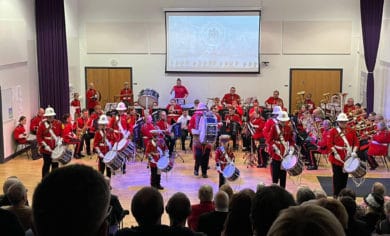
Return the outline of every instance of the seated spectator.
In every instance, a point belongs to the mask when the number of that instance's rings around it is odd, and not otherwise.
[[[314,191],[313,189],[314,196],[315,194],[315,199],[318,199],[327,198],[327,194],[325,193],[326,192],[320,189],[315,189]]]
[[[383,210],[384,201],[383,197],[380,195],[376,193],[370,193],[364,198],[364,202],[367,204],[366,213],[361,219],[363,221],[367,223],[368,229],[370,233],[374,231],[377,224],[381,221],[385,219],[384,208]]]
[[[25,232],[18,219],[14,214],[9,211],[0,208],[0,235],[24,236]]]
[[[312,190],[308,187],[299,187],[296,194],[296,199],[297,205],[301,205],[304,202],[315,199],[316,197]]]
[[[18,124],[15,128],[13,132],[13,136],[15,141],[17,144],[30,145],[30,147],[32,154],[34,160],[37,156],[39,156],[37,146],[37,142],[36,138],[34,139],[27,139],[28,137],[28,135],[25,128],[26,122],[27,121],[25,116],[21,116],[19,119]]]
[[[217,193],[214,197],[215,209],[214,211],[202,214],[199,218],[198,229],[199,232],[202,232],[209,236],[220,236],[223,229],[224,223],[226,218],[228,214],[229,202],[229,197],[227,193],[221,190],[217,192]]]
[[[258,192],[257,192],[252,204],[251,215],[254,232],[257,236],[266,236],[269,229],[279,214],[280,211],[296,204],[292,195],[284,189],[276,185],[272,185],[263,188]]]
[[[179,231],[183,231],[183,234],[190,235],[204,235],[201,233],[193,233],[189,228],[185,227],[187,219],[191,212],[191,204],[189,199],[184,193],[180,192],[178,192],[173,195],[168,201],[167,205],[166,206],[166,211],[169,216],[170,224],[171,227],[174,228]]]
[[[122,229],[117,232],[116,236],[134,236],[132,235],[143,236],[155,235],[164,236],[179,236],[193,235],[193,233],[176,228],[161,224],[161,218],[164,211],[164,205],[163,198],[160,192],[156,189],[152,187],[144,187],[136,193],[133,198],[131,204],[131,211],[137,222],[139,226],[135,227],[127,228]]]
[[[219,190],[222,191],[226,192],[228,195],[229,199],[231,199],[234,193],[234,192],[231,186],[227,183],[223,184],[222,186],[220,186]]]
[[[32,227],[32,211],[31,207],[25,205],[27,201],[27,191],[25,187],[21,182],[17,182],[9,187],[7,191],[7,196],[11,204],[10,206],[3,206],[2,208],[11,212],[16,215],[22,225],[24,232]]]
[[[199,217],[201,214],[213,211],[215,207],[213,201],[212,203],[213,193],[213,188],[209,185],[204,185],[199,188],[198,195],[200,202],[199,204],[192,205],[191,209],[191,213],[189,217],[188,218],[188,227],[194,231],[198,231],[197,226],[198,228],[198,223]]]
[[[337,218],[344,229],[345,230],[347,229],[348,225],[348,216],[347,212],[345,208],[340,201],[339,201],[335,199],[321,199],[314,202],[318,205],[328,210]]]
[[[341,190],[338,196],[338,199],[341,199],[343,197],[349,197],[353,199],[355,202],[356,198],[356,193],[352,190],[348,188],[345,188]]]
[[[109,207],[110,195],[110,190],[103,176],[91,167],[77,164],[78,165],[70,165],[57,169],[46,176],[38,185],[35,190],[33,198],[33,219],[34,225],[37,235],[42,236],[66,236],[107,235],[108,229],[108,224],[106,220],[110,213],[111,208]]]
[[[368,232],[368,228],[366,223],[356,218],[356,212],[357,206],[355,201],[350,197],[347,196],[339,198],[339,201],[342,203],[346,210],[348,215],[348,224],[346,232],[346,235],[349,236],[359,235],[364,236],[369,236],[371,232]]]
[[[251,199],[252,200],[254,199],[256,195],[255,191],[251,190],[253,189],[247,188],[245,188],[241,190],[240,193],[243,193],[249,196]]]
[[[9,187],[21,181],[15,176],[11,176],[6,179],[6,180],[3,184],[3,195],[0,195],[0,207],[5,206],[11,205],[11,204],[7,196],[7,192]]]
[[[386,187],[384,186],[385,185],[379,182],[375,182],[372,187],[371,193],[376,193],[382,196],[383,196],[385,202],[390,201],[390,197],[386,195],[387,193]]]
[[[252,201],[251,195],[247,189],[233,195],[229,205],[229,212],[227,216],[225,221],[223,230],[221,235],[226,236],[242,235],[243,236],[252,236],[253,234],[252,226],[250,218],[250,214]]]
[[[331,236],[343,236],[345,235],[342,227],[338,220],[335,217],[335,216],[325,209],[316,205],[310,204],[306,204],[302,206],[293,206],[286,209],[282,210],[280,214],[272,225],[268,232],[267,236],[289,236],[293,235],[308,236]]]
[[[384,235],[382,234],[389,235],[390,233],[390,202],[386,202],[384,207],[385,209],[386,219],[382,220],[378,225],[376,231],[377,234]]]

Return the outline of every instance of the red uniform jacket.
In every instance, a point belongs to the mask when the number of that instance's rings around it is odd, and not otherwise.
[[[77,114],[77,116],[80,116],[81,112],[81,105],[80,100],[76,99],[73,99],[70,105],[76,107],[77,107],[75,111],[75,114]]]
[[[189,228],[194,231],[197,231],[199,217],[201,214],[209,212],[214,211],[215,207],[214,203],[210,201],[208,202],[201,202],[200,204],[192,205],[191,208],[191,213],[188,218],[187,221]]]
[[[173,106],[174,105],[169,104],[166,108],[167,112],[168,122],[170,122],[172,118],[176,123],[177,121],[177,120],[180,116],[182,114],[182,110],[181,106],[177,104]]]
[[[99,104],[99,103],[95,97],[97,95],[97,91],[94,89],[88,89],[86,94],[87,104],[87,108],[90,109],[94,109],[95,106]]]
[[[277,123],[277,120],[274,118],[269,118],[265,123],[264,127],[263,132],[264,137],[267,139],[267,137],[268,137],[272,126]]]
[[[241,117],[237,114],[229,115],[231,114],[225,116],[225,118],[226,122],[228,119],[231,123],[233,121],[239,123],[237,124],[242,125],[242,121]]]
[[[123,88],[120,92],[121,97],[120,95],[120,97],[123,102],[129,102],[127,103],[132,104],[132,90],[129,88],[125,89],[127,88]]]
[[[223,149],[220,147],[218,147],[215,152],[215,162],[218,163],[220,165],[222,172],[228,162],[225,155],[222,151]],[[227,154],[231,162],[235,160],[235,156],[233,152],[228,152]],[[226,148],[225,151],[227,151]]]
[[[329,132],[329,137],[327,146],[330,150],[333,147],[335,147],[337,152],[340,156],[340,157],[343,161],[346,160],[347,151],[347,147],[342,137],[337,130],[337,128],[332,128]],[[352,150],[355,148],[353,147],[359,147],[359,141],[356,134],[355,130],[352,129],[348,127],[341,133],[344,133],[347,140]],[[329,159],[332,164],[340,166],[343,166],[343,163],[335,159],[334,154],[333,152],[330,152]]]
[[[43,117],[39,116],[35,116],[35,117],[31,119],[30,124],[30,132],[34,134],[36,134],[40,123],[42,121]]]
[[[26,131],[23,125],[22,124],[18,124],[13,133],[14,140],[19,144],[25,144],[27,143],[26,134],[27,136]]]
[[[108,142],[111,146],[115,145],[113,144],[119,140],[120,140],[118,135],[117,135],[109,128],[107,128],[103,130],[97,130],[99,131],[95,132],[94,141],[94,148],[98,153],[100,149],[100,153],[101,151],[104,156],[110,149]],[[104,137],[105,135],[105,139]]]
[[[234,94],[228,93],[224,95],[221,101],[223,105],[224,103],[227,104],[232,104],[233,99],[234,100],[237,101],[238,104],[240,104],[240,96],[238,94]]]
[[[94,124],[97,123],[97,122],[99,118],[103,113],[98,114],[95,112],[93,112],[90,116],[90,124],[92,125],[88,125],[89,129],[90,134],[91,133],[94,133],[96,131],[97,127],[96,128]]]
[[[127,115],[125,114],[120,115],[122,116],[113,116],[110,120],[108,127],[113,129],[116,133],[120,134],[121,138],[123,138],[123,135],[121,130],[120,130],[118,122],[121,122],[120,123],[122,127],[124,132],[130,130],[127,120]],[[119,120],[120,118],[120,121]]]
[[[279,125],[281,124],[276,124],[272,126],[268,136],[266,139],[267,144],[269,147],[269,153],[272,158],[273,159],[279,161],[281,160],[281,158],[288,154],[286,148],[281,141],[281,137],[283,137],[285,142],[287,143],[288,141],[288,147],[296,145],[293,139],[293,134],[292,129],[290,123],[287,123],[283,126]],[[280,151],[281,156],[280,154],[279,156],[275,151],[273,147],[275,145]],[[280,134],[278,134],[276,127],[278,125],[280,130]]]
[[[127,121],[127,126],[130,132],[133,133],[133,132],[134,124],[135,126],[137,119],[138,121],[138,116],[135,114],[130,114],[129,116],[128,114]]]
[[[258,107],[254,107],[250,108],[249,113],[249,117],[252,118],[252,115],[253,117],[255,111],[257,111],[261,117],[263,110],[260,106],[256,106]]]
[[[46,143],[53,151],[56,145],[56,141],[49,131],[50,127],[53,130],[54,134],[57,138],[61,137],[62,127],[62,123],[58,120],[54,120],[50,123],[46,120],[42,120],[38,128],[37,135],[37,141],[40,146],[40,152],[43,153],[47,154],[51,154],[52,153],[45,150],[44,149],[44,144],[42,143]]]
[[[63,142],[67,144],[69,144],[73,142],[71,141],[77,138],[73,131],[73,127],[71,123],[67,123],[62,125],[62,134]]]
[[[160,121],[156,122],[156,126],[158,126],[160,130],[161,130],[165,133],[164,134],[168,135],[171,133],[168,131],[169,126],[170,126],[167,121],[162,120],[158,120]]]
[[[188,127],[189,132],[191,132],[192,129],[198,129],[198,126],[200,118],[203,116],[203,113],[198,111],[194,113],[191,118],[189,122]]]
[[[150,139],[147,144],[145,150],[145,155],[148,157],[149,161],[149,166],[152,167],[157,167],[157,163],[160,158],[160,154],[159,151],[166,152],[168,149],[165,143],[165,140],[161,138],[156,139],[158,140],[153,141]],[[151,158],[151,159],[149,158],[150,156]],[[157,149],[159,148],[160,150]]]
[[[265,138],[263,131],[265,125],[265,121],[264,119],[260,117],[261,118],[255,118],[251,120],[251,123],[253,127],[255,132],[254,133],[252,137],[253,139],[258,140],[262,138]]]
[[[322,137],[318,142],[317,144],[319,148],[319,152],[323,154],[328,154],[330,151],[328,144],[328,140],[330,137],[330,130],[332,129],[326,130],[322,129]]]
[[[388,152],[388,146],[390,142],[390,132],[387,130],[381,130],[383,131],[378,131],[372,138],[372,140],[369,145],[368,151],[368,155],[375,156],[387,156]]]

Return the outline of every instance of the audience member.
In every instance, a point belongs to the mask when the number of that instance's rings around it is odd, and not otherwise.
[[[298,206],[304,202],[311,200],[316,199],[316,197],[312,190],[308,187],[299,187],[296,194],[296,202]]]
[[[348,225],[348,216],[347,212],[345,208],[340,201],[339,201],[335,199],[321,199],[314,202],[318,205],[328,210],[337,218],[344,229],[345,230],[347,229]]]
[[[229,212],[226,218],[223,230],[221,236],[232,236],[236,235],[245,236],[252,236],[253,234],[252,226],[250,218],[252,199],[250,195],[247,190],[234,194],[230,202],[229,207]]]
[[[265,236],[272,224],[279,214],[280,211],[296,204],[292,195],[284,189],[276,185],[272,185],[263,188],[258,192],[257,192],[252,204],[251,215],[254,232],[257,236]]]
[[[67,166],[57,169],[49,174],[39,183],[34,192],[32,210],[33,208],[33,219],[34,225],[37,235],[42,236],[66,236],[107,235],[108,229],[108,224],[106,220],[109,215],[111,208],[109,207],[110,195],[110,191],[103,176],[91,167],[77,164]]]
[[[356,236],[354,235],[369,236],[371,232],[368,232],[368,228],[366,223],[356,218],[356,212],[357,206],[355,200],[348,196],[344,196],[346,197],[339,197],[339,201],[342,203],[346,210],[348,215],[348,224],[346,232],[347,236]]]
[[[341,190],[338,196],[338,199],[341,199],[343,197],[349,197],[353,199],[355,202],[356,198],[356,193],[352,190],[348,188],[345,188]]]
[[[27,201],[27,190],[24,185],[20,182],[17,182],[9,187],[7,191],[7,196],[11,204],[10,206],[3,206],[2,208],[11,212],[16,215],[20,222],[22,226],[24,231],[28,230],[28,229],[32,228],[32,211],[31,207],[25,205]]]
[[[370,193],[364,198],[364,202],[367,204],[366,213],[361,219],[363,221],[367,223],[368,229],[370,233],[374,231],[377,224],[384,219],[385,219],[384,208],[383,210],[384,201],[383,197],[380,195],[376,193]]]
[[[344,236],[345,234],[343,229],[341,225],[334,215],[325,209],[321,207],[311,204],[306,204],[302,206],[293,206],[286,209],[282,210],[279,216],[272,225],[267,235],[270,236],[288,236],[292,235],[309,236],[314,236],[312,235],[321,236]]]
[[[382,196],[383,196],[385,202],[390,201],[390,197],[385,195],[387,194],[387,192],[386,188],[383,183],[377,182],[375,182],[372,187],[371,193],[376,193]]]
[[[21,181],[15,176],[11,176],[6,179],[6,180],[3,184],[3,195],[0,195],[0,207],[5,206],[11,205],[11,204],[7,196],[7,192],[9,187]]]
[[[134,196],[131,203],[131,211],[137,222],[138,226],[134,227],[121,229],[117,232],[116,236],[148,236],[152,235],[167,236],[179,236],[193,235],[192,232],[185,231],[180,229],[176,227],[170,227],[166,225],[161,225],[161,218],[164,211],[164,205],[163,198],[160,192],[156,189],[152,187],[142,187]]]
[[[315,189],[314,191],[313,189],[314,196],[315,194],[315,199],[318,199],[327,198],[327,194],[321,189]]]
[[[383,234],[388,235],[390,235],[390,202],[386,202],[384,207],[385,209],[386,219],[382,220],[378,225],[377,230],[376,228],[376,233],[383,235]]]
[[[227,183],[223,184],[222,186],[220,186],[219,190],[222,191],[226,192],[229,198],[230,199],[231,199],[234,193],[234,192],[231,186]]]
[[[212,202],[213,194],[213,188],[209,185],[202,185],[199,189],[198,193],[198,197],[200,201],[200,203],[191,206],[191,213],[189,217],[188,218],[188,227],[194,231],[198,231],[198,224],[199,216],[204,213],[210,212],[214,210],[214,203]]]
[[[202,214],[199,218],[198,229],[199,232],[203,232],[209,236],[220,236],[223,229],[224,223],[226,218],[228,214],[229,202],[229,197],[227,193],[221,190],[217,192],[217,193],[214,197],[215,209],[214,211]]]
[[[18,219],[14,214],[9,211],[0,208],[0,235],[24,236],[25,232]]]

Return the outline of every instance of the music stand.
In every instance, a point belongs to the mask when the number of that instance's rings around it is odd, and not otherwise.
[[[249,153],[248,151],[245,152],[243,157],[244,161],[244,164],[247,164],[247,168],[257,166],[257,157],[255,153],[253,151],[253,131],[252,129],[246,121],[245,124],[246,128],[250,131],[251,135],[250,140],[250,149]]]

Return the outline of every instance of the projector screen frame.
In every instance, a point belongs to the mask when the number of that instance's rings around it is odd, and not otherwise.
[[[261,62],[260,59],[261,49],[260,45],[261,37],[261,9],[253,8],[255,9],[239,10],[200,10],[202,9],[190,10],[182,9],[176,10],[170,9],[164,10],[165,20],[165,35],[166,39],[165,41],[166,45],[165,62],[165,73],[168,74],[225,74],[260,74],[260,66]],[[259,18],[258,41],[257,65],[257,71],[190,71],[168,70],[168,40],[167,13],[211,13],[213,12],[218,13],[222,13],[226,12],[230,13],[239,12],[254,12],[258,13]]]

